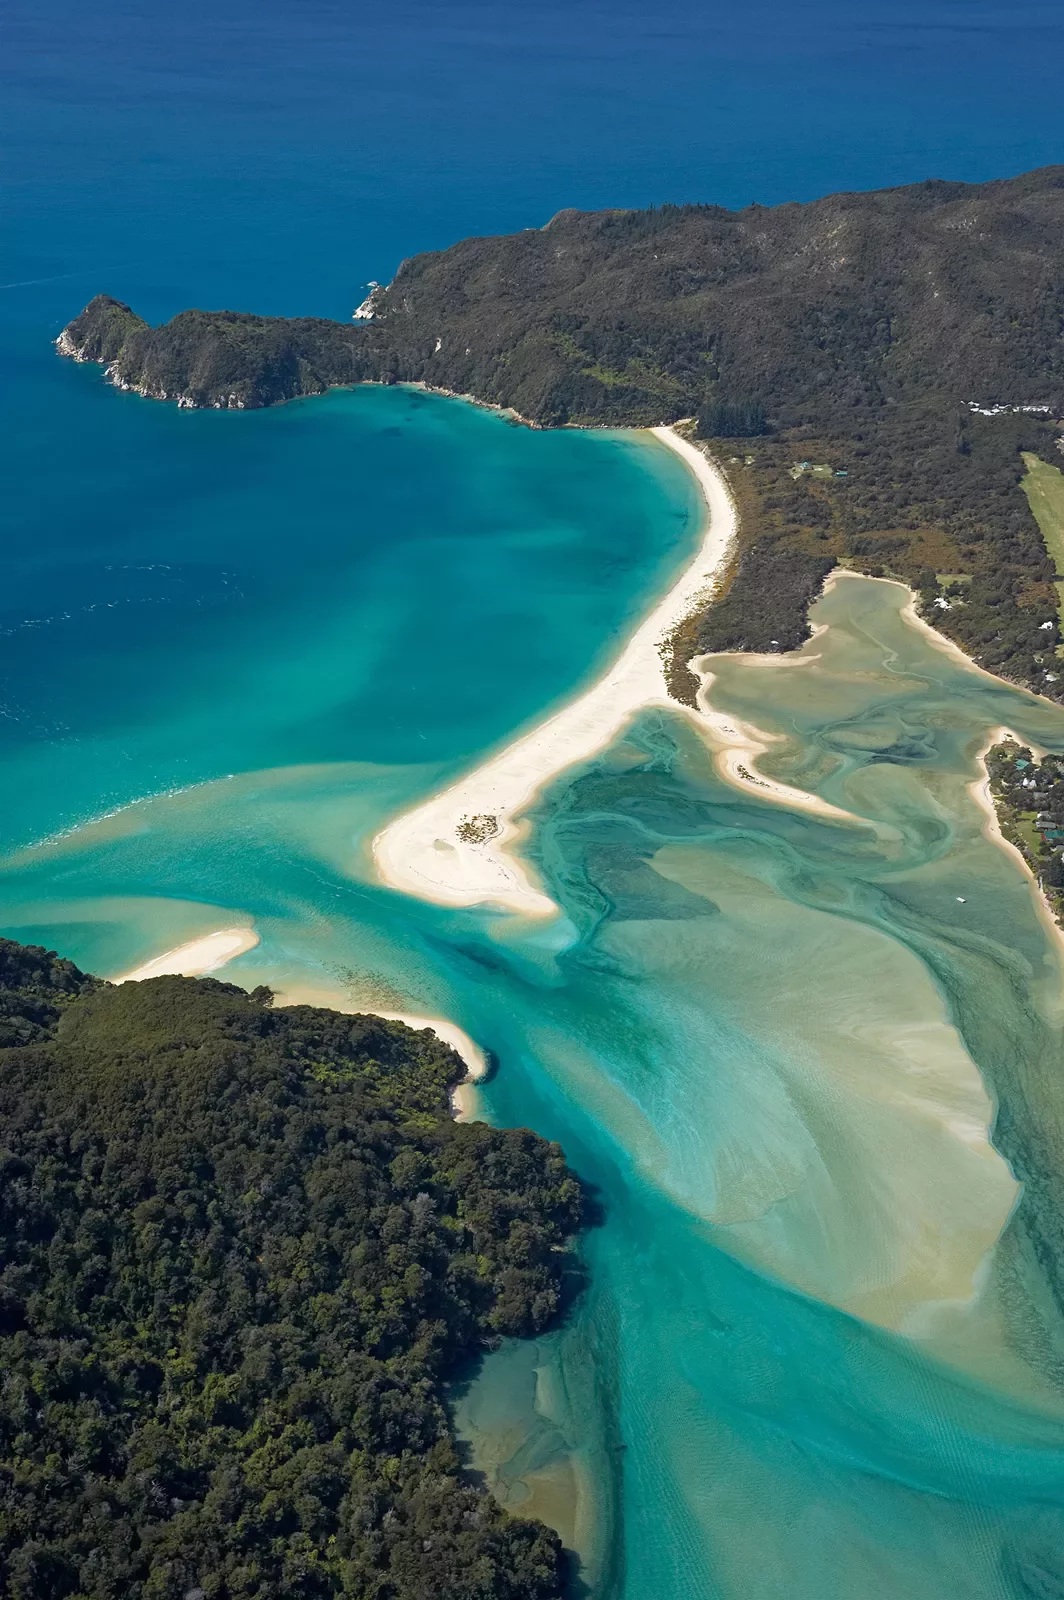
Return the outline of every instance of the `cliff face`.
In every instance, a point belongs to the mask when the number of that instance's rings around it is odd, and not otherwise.
[[[471,240],[406,262],[380,300],[376,318],[403,373],[509,405],[537,421],[644,423],[688,415],[714,400],[756,399],[776,423],[850,427],[857,416],[943,394],[958,402],[1045,403],[1064,410],[1064,168],[1058,167],[983,186],[933,182],[898,189],[732,212],[709,206],[668,206],[648,211],[559,214],[546,228],[500,238]]]

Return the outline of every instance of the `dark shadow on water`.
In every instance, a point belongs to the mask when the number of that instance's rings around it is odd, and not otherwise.
[[[578,1177],[583,1199],[583,1227],[566,1254],[561,1277],[557,1310],[542,1329],[518,1341],[524,1343],[556,1332],[569,1318],[575,1303],[590,1286],[590,1270],[581,1253],[581,1242],[589,1229],[602,1227],[606,1220],[606,1208],[600,1187]],[[498,1341],[469,1352],[458,1362],[444,1387],[444,1404],[450,1420],[452,1438],[459,1463],[459,1477],[463,1484],[495,1497],[487,1473],[473,1465],[473,1442],[454,1433],[454,1418],[459,1408],[481,1376],[487,1359],[502,1342]],[[563,1545],[563,1600],[590,1600],[594,1592],[602,1593],[601,1586],[594,1591],[582,1572],[583,1562],[578,1552]],[[497,1070],[497,1060],[493,1055],[489,1057],[489,1074]],[[619,1442],[615,1447],[618,1454],[626,1448]],[[520,1511],[509,1511],[509,1515],[520,1516]]]
[[[577,1553],[563,1546],[563,1558],[565,1569],[563,1584],[563,1592],[564,1600],[588,1600],[592,1593],[591,1587],[581,1576],[582,1563]]]
[[[477,1082],[480,1088],[486,1087],[496,1078],[499,1068],[499,1058],[496,1052],[489,1049],[484,1049],[484,1071]]]

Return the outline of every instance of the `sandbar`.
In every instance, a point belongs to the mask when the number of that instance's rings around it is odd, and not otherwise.
[[[604,749],[641,709],[657,705],[689,717],[710,744],[720,776],[736,787],[770,801],[851,824],[866,821],[811,794],[764,777],[756,769],[756,757],[768,748],[769,737],[715,710],[706,699],[713,675],[703,671],[697,710],[681,705],[669,695],[664,665],[668,636],[695,608],[709,601],[723,574],[737,534],[738,513],[724,474],[708,456],[667,425],[648,430],[653,437],[680,456],[698,482],[709,516],[697,555],[633,634],[618,658],[588,690],[445,790],[387,824],[372,843],[378,877],[389,886],[436,903],[458,906],[490,903],[533,917],[551,916],[558,910],[511,847],[525,834],[516,817],[551,778]]]
[[[259,942],[259,936],[251,927],[236,927],[216,931],[174,948],[111,980],[117,984],[169,975],[202,976],[213,972],[237,956],[255,947]]]
[[[671,588],[644,619],[613,664],[588,690],[445,790],[387,824],[372,842],[378,877],[388,885],[432,902],[457,906],[492,903],[533,917],[556,913],[555,903],[535,884],[526,865],[509,849],[522,835],[514,818],[550,779],[606,747],[640,709],[655,704],[676,707],[667,690],[662,650],[666,637],[719,582],[737,531],[737,511],[723,474],[699,449],[664,425],[648,431],[682,458],[700,486],[710,516],[698,552]]]

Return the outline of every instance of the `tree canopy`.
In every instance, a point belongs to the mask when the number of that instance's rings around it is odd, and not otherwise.
[[[251,996],[224,982],[167,977],[112,988],[45,951],[0,940],[0,1589],[14,1600],[166,1600],[352,1596],[365,1600],[549,1600],[561,1593],[561,1545],[543,1525],[508,1517],[484,1491],[462,1481],[440,1386],[457,1361],[502,1334],[534,1334],[556,1317],[572,1266],[564,1245],[582,1222],[582,1193],[558,1149],[532,1134],[452,1121],[447,1092],[465,1073],[460,1059],[433,1035],[379,1019],[305,1007],[273,1009],[268,990]]]
[[[494,238],[475,238],[409,259],[374,299],[374,319],[358,325],[187,311],[153,330],[118,302],[99,296],[60,338],[63,353],[108,362],[116,383],[192,405],[263,405],[339,383],[417,381],[507,407],[536,424],[643,425],[698,417],[742,503],[741,545],[762,545],[756,562],[734,565],[735,574],[758,574],[760,628],[707,621],[704,638],[742,634],[794,642],[796,606],[811,571],[840,561],[873,574],[898,575],[924,591],[928,617],[988,668],[1061,699],[1064,680],[1053,668],[1058,618],[1053,565],[1020,487],[1022,450],[1045,455],[1060,439],[1052,420],[1064,417],[1064,167],[1050,167],[1010,179],[974,185],[936,181],[775,207],[663,206],[640,211],[560,212],[545,227]],[[669,679],[680,699],[694,694],[680,631]],[[966,594],[947,596],[934,588],[935,573],[963,574]],[[831,484],[794,477],[803,462],[831,466]]]

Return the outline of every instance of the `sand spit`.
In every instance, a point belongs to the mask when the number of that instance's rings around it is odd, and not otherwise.
[[[837,821],[869,827],[869,820],[837,806],[815,794],[766,777],[756,767],[757,758],[769,750],[772,743],[783,742],[782,736],[771,735],[713,707],[708,699],[715,675],[701,665],[713,657],[695,658],[690,667],[702,681],[697,695],[698,711],[690,714],[699,731],[714,752],[714,765],[719,775],[735,787],[796,810]],[[761,659],[777,665],[782,658],[772,654]]]
[[[248,926],[219,930],[174,948],[111,980],[116,984],[168,975],[201,976],[212,973],[237,956],[255,947],[259,942],[259,935]]]
[[[449,788],[388,824],[373,841],[373,856],[380,879],[390,886],[435,903],[465,906],[489,902],[529,916],[550,916],[557,908],[511,848],[525,832],[515,819],[547,781],[606,747],[641,708],[658,705],[689,716],[714,751],[720,776],[744,791],[810,813],[852,823],[864,821],[811,794],[765,778],[756,769],[756,758],[769,747],[768,737],[713,709],[705,698],[713,675],[704,673],[697,711],[679,705],[668,693],[661,647],[676,625],[708,598],[722,576],[737,530],[737,511],[724,475],[706,455],[668,426],[649,430],[657,440],[678,454],[696,477],[710,516],[698,554],[635,632],[614,664],[583,694]]]
[[[675,705],[668,695],[661,652],[662,641],[720,579],[737,529],[736,510],[723,475],[697,448],[667,427],[651,429],[655,438],[679,455],[694,473],[709,509],[709,522],[697,555],[636,631],[620,655],[597,682],[562,709],[438,795],[388,824],[373,841],[373,857],[383,883],[436,903],[465,906],[488,902],[534,917],[554,914],[556,904],[535,885],[526,867],[509,847],[522,836],[515,817],[550,779],[607,746],[639,709],[652,704]]]
[[[983,773],[968,785],[968,793],[984,815],[984,835],[1015,860],[1031,885],[1040,918],[1059,955],[1064,956],[1064,931],[1058,922],[1048,899],[1022,852],[1004,836],[990,787],[990,777],[986,759],[989,751],[996,745],[1010,739],[1020,746],[1027,745],[1038,756],[1045,754],[1006,726],[1002,725],[991,731],[975,756]]]

